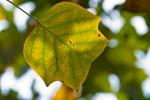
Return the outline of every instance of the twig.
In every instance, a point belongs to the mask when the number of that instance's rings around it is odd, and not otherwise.
[[[22,11],[31,18],[37,23],[42,26],[44,25],[41,25],[41,24],[36,18],[29,14],[24,10],[15,4],[11,1],[9,0],[5,0],[7,1]]]

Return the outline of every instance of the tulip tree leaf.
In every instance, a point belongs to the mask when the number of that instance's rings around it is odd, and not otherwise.
[[[1,7],[0,8],[0,20],[3,20],[4,18],[3,11]]]
[[[101,19],[97,16],[92,14],[85,9],[76,4],[67,2],[61,2],[52,7],[47,13],[46,17],[43,18],[33,31],[27,38],[24,45],[24,55],[28,63],[41,77],[44,81],[47,86],[54,81],[58,80],[61,81],[69,87],[78,90],[85,80],[89,71],[91,63],[97,56],[99,56],[107,45],[107,40],[103,35],[103,34],[99,32],[98,28],[98,24],[100,20]]]

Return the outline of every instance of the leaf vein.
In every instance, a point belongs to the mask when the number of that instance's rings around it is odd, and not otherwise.
[[[62,10],[50,16],[49,16],[42,21],[40,21],[44,23],[46,20],[46,23],[48,19],[49,21],[55,17],[59,16],[57,15],[61,16],[61,14],[67,13],[73,11],[69,9],[66,9]]]
[[[78,23],[76,22],[81,21],[92,20],[92,18],[87,18],[83,17],[85,18],[80,18],[69,20],[66,21],[56,25],[49,26],[48,29],[57,28],[58,27],[62,27],[63,25],[63,27],[67,25],[69,25],[75,22]]]
[[[47,37],[46,39],[46,34],[42,34],[43,36],[43,43],[42,56],[42,64],[44,68],[44,72],[45,70],[44,75],[45,80],[47,80],[47,71],[45,65],[45,45],[46,41]]]

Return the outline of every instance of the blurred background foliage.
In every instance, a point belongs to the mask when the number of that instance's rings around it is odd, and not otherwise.
[[[150,46],[150,0],[89,0],[12,0],[17,5],[21,5],[31,1],[35,6],[35,8],[29,12],[32,16],[39,18],[46,11],[53,5],[62,1],[69,1],[77,3],[83,7],[96,14],[101,17],[101,22],[99,26],[100,31],[110,40],[110,44],[105,50],[102,55],[101,55],[92,63],[90,71],[86,80],[83,85],[82,93],[80,99],[83,100],[90,100],[98,93],[111,93],[115,95],[120,100],[134,100],[138,99],[145,100],[150,100],[150,94],[145,96],[142,86],[143,82],[148,78],[150,74],[145,71],[141,64],[139,64],[142,59],[148,54],[148,50]],[[22,51],[23,47],[24,40],[33,29],[36,24],[34,22],[31,18],[27,18],[26,24],[26,28],[22,29],[16,25],[15,20],[14,22],[15,16],[15,12],[16,8],[12,5],[11,9],[6,9],[1,2],[0,4],[0,64],[0,77],[1,79],[7,68],[13,68],[15,76],[19,78],[26,73],[30,68],[26,63],[24,59]],[[2,83],[0,83],[1,87],[0,88],[0,100],[14,100],[18,99],[18,94],[15,90],[10,90],[5,96],[2,91]],[[32,94],[32,100],[37,99],[39,93],[33,88],[34,82],[32,82],[32,88],[31,86]],[[20,16],[20,21],[18,18],[20,25],[22,22],[22,16]],[[142,20],[145,25],[141,24],[138,20]],[[113,4],[117,1],[120,1],[120,3]],[[23,6],[22,9],[27,10]],[[148,66],[146,62],[144,66]],[[5,27],[1,27],[4,24]],[[97,98],[92,100],[98,100]],[[6,2],[5,0],[0,0]]]

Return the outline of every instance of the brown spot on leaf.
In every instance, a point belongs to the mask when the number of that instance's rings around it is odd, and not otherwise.
[[[69,40],[69,42],[73,47],[76,46],[72,43],[73,42]]]

